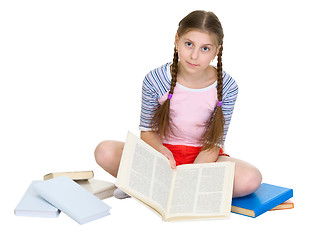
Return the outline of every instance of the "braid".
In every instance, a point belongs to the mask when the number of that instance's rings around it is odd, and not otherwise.
[[[210,119],[207,123],[206,131],[203,138],[203,146],[202,150],[211,149],[212,149],[220,142],[221,146],[223,145],[224,123],[225,122],[222,110],[222,106],[216,106],[215,110]],[[222,101],[223,95],[222,93],[223,89],[222,67],[222,55],[223,47],[222,44],[218,54],[217,65],[217,95],[218,101]]]
[[[172,76],[171,85],[169,93],[172,94],[173,94],[175,86],[176,86],[177,79],[178,65],[178,53],[176,49],[176,46],[174,49],[174,55],[172,67]]]
[[[223,86],[222,69],[222,56],[223,46],[221,46],[221,47],[218,54],[217,63],[217,93],[218,101],[222,101],[223,94],[222,93]]]
[[[158,131],[161,137],[166,137],[169,129],[171,130],[170,117],[170,99],[168,98],[157,110],[154,115],[151,121],[151,127],[154,131]],[[175,86],[176,86],[177,79],[178,65],[178,53],[175,47],[174,50],[174,55],[171,72],[172,77],[171,84],[169,92],[169,94],[173,94]]]

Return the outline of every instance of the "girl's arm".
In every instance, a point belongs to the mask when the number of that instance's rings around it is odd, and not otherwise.
[[[161,139],[157,133],[158,132],[152,131],[141,131],[141,139],[144,141],[156,150],[165,156],[170,162],[170,164],[173,169],[176,168],[176,163],[173,156],[172,152],[167,148],[163,145]]]
[[[225,120],[224,129],[223,144],[225,143],[226,137],[230,123],[232,116],[234,108],[238,94],[238,86],[234,79],[228,74],[224,72],[223,79],[223,102],[222,107],[223,113]]]
[[[198,155],[194,162],[195,164],[198,163],[207,163],[216,162],[218,157],[220,148],[218,147],[213,148],[215,149],[201,151]]]

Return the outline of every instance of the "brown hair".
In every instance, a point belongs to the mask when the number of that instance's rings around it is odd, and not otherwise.
[[[218,53],[217,64],[217,93],[218,101],[222,101],[222,90],[223,86],[222,69],[222,61],[223,41],[224,33],[220,22],[215,13],[203,11],[194,11],[189,14],[179,22],[177,33],[179,37],[188,32],[195,29],[202,30],[210,33],[215,34],[218,46],[222,45]],[[224,118],[221,105],[216,107],[211,117],[206,123],[206,130],[202,138],[203,150],[214,148],[216,144],[220,143],[223,144],[224,125]],[[152,129],[157,130],[161,137],[167,137],[167,132],[172,130],[170,118],[170,99],[167,99],[157,110],[153,117],[151,124]],[[174,56],[171,71],[172,75],[171,86],[168,94],[173,94],[177,82],[178,62],[178,53],[175,46],[174,51]]]

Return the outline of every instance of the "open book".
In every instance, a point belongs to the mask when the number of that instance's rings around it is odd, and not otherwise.
[[[199,219],[226,218],[230,216],[234,173],[234,163],[230,162],[216,163],[192,164],[181,165],[173,170],[170,166],[168,159],[129,131],[126,141],[117,177],[116,186],[133,197],[139,200],[160,214],[164,221],[191,220]]]

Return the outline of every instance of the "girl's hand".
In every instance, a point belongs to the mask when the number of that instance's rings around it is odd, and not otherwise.
[[[141,134],[141,139],[165,156],[170,162],[171,168],[174,169],[176,168],[176,163],[174,159],[174,157],[171,151],[162,144],[162,141],[159,136],[157,132],[153,131],[142,131]]]
[[[170,163],[171,168],[174,169],[176,168],[176,163],[174,159],[174,157],[172,153],[167,147],[163,146],[161,146],[161,149],[160,147],[159,152],[167,158],[168,158],[168,159]]]
[[[195,163],[209,163],[216,162],[218,158],[219,152],[219,147],[215,147],[214,149],[210,150],[205,150],[200,152],[194,162]]]

